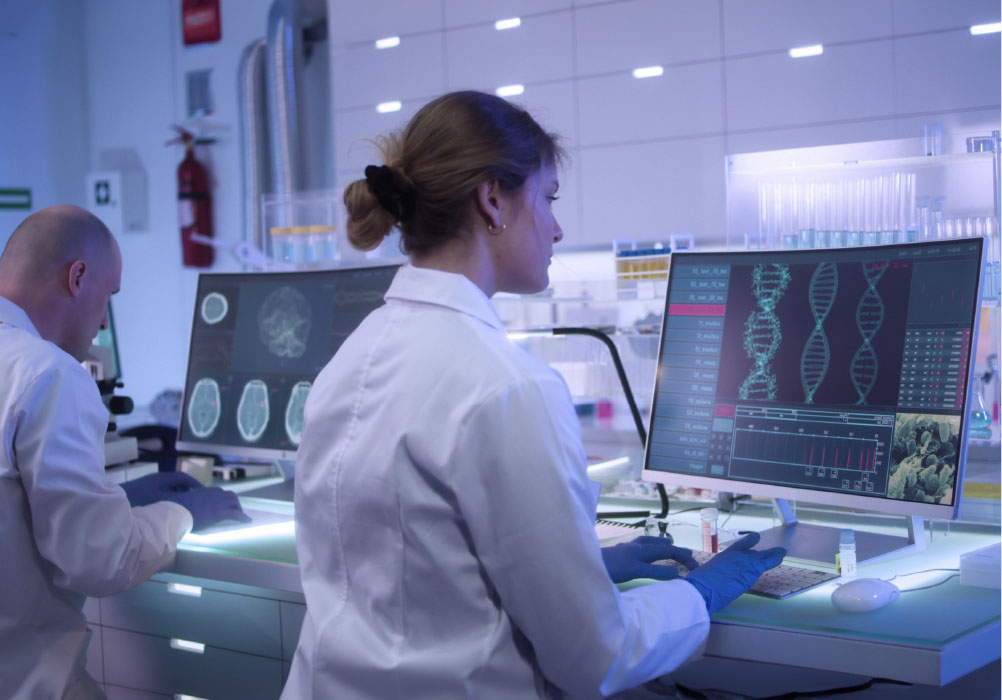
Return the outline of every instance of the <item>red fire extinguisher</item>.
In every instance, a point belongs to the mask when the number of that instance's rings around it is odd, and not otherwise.
[[[199,237],[213,238],[212,204],[207,171],[203,165],[195,158],[193,150],[196,140],[193,134],[175,124],[178,136],[167,144],[183,143],[185,147],[185,157],[177,168],[178,204],[179,222],[181,229],[181,240],[183,265],[190,267],[210,267],[214,260],[214,250],[211,244],[198,240]],[[197,234],[195,240],[192,239],[193,234]]]

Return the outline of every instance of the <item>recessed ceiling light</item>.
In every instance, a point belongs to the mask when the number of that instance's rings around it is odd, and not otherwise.
[[[496,95],[503,97],[513,96],[522,94],[524,91],[524,86],[521,84],[514,84],[498,87],[495,91]]]
[[[807,57],[821,55],[823,52],[823,44],[814,44],[816,45],[811,45],[792,48],[788,52],[790,57],[795,58]]]
[[[377,112],[382,113],[386,113],[399,111],[402,107],[402,103],[399,101],[388,101],[376,105]]]
[[[496,30],[504,30],[519,27],[521,23],[520,17],[515,17],[513,18],[509,18],[496,21],[494,25]]]
[[[970,33],[973,35],[978,35],[994,33],[999,33],[1002,29],[1002,23],[997,22],[993,23],[974,25],[970,27]]]
[[[375,49],[386,49],[395,47],[400,44],[400,36],[392,36],[375,40]]]
[[[651,66],[637,68],[632,71],[633,77],[639,79],[643,78],[658,77],[664,74],[663,67],[659,65]]]

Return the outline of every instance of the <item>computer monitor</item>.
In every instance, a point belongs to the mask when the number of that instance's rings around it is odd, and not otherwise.
[[[976,341],[983,240],[972,238],[885,246],[779,251],[681,253],[672,256],[643,479],[662,483],[913,516],[954,518],[959,507],[966,452],[968,397],[972,395],[972,354]],[[793,518],[783,526],[763,533],[763,545],[785,545],[794,559],[831,563],[838,546],[838,530],[797,524]],[[860,561],[880,557],[908,542],[878,537],[862,541],[856,533]]]
[[[92,346],[88,354],[88,359],[91,363],[91,370],[97,380],[106,383],[112,387],[122,376],[111,303],[109,302],[107,310],[108,320],[107,328],[101,329],[92,341]]]
[[[284,462],[294,461],[304,425],[303,407],[315,377],[368,313],[379,306],[399,265],[292,272],[214,273],[199,275],[177,445],[178,449]]]

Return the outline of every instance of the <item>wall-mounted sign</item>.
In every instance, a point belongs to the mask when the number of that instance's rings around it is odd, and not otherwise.
[[[30,188],[0,188],[0,209],[30,209],[32,205],[31,192]]]
[[[184,44],[210,43],[219,41],[221,37],[221,21],[219,0],[182,0],[182,20]]]

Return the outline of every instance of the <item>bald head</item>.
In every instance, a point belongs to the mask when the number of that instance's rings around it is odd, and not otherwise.
[[[17,304],[26,312],[42,337],[53,342],[79,359],[85,354],[93,337],[106,322],[105,311],[110,294],[118,291],[121,275],[121,255],[113,236],[100,219],[83,209],[70,205],[58,205],[41,210],[25,219],[13,232],[0,258],[0,294]]]
[[[0,279],[20,279],[35,284],[48,279],[74,260],[86,260],[99,265],[102,258],[109,260],[114,257],[112,249],[116,245],[111,234],[100,219],[83,209],[70,205],[58,205],[43,209],[25,219],[11,235],[0,259]]]

